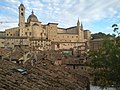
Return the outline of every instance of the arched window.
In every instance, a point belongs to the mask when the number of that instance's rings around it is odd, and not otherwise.
[[[20,14],[23,16],[23,13]]]
[[[21,8],[21,11],[23,11],[23,8]]]
[[[57,48],[60,48],[60,44],[57,44]]]

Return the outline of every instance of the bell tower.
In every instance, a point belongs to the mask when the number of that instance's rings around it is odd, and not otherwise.
[[[23,4],[20,4],[19,9],[19,25],[18,23],[19,27],[24,27],[25,25],[25,8]]]

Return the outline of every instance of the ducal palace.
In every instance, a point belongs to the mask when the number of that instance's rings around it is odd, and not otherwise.
[[[64,28],[58,27],[58,23],[52,23],[44,24],[44,25],[39,21],[37,17],[34,13],[32,10],[32,12],[27,19],[27,21],[26,22],[25,15],[25,8],[23,4],[20,4],[19,9],[19,22],[17,27],[10,28],[0,32],[0,48],[11,48],[20,47],[24,47],[28,48],[32,50],[43,50],[41,51],[50,50],[65,50],[73,48],[79,48],[81,50],[87,49],[89,48],[89,44],[91,35],[91,32],[88,30],[84,30],[82,23],[79,22],[79,18],[77,22],[76,21],[76,26],[71,27],[67,28]]]

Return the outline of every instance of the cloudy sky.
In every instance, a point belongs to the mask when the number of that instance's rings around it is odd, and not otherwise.
[[[18,26],[18,6],[22,3],[23,3],[26,9],[25,13],[26,17],[26,21],[32,10],[33,10],[38,19],[44,24],[46,24],[50,22],[54,22],[59,23],[58,27],[62,27],[66,28],[69,27],[76,26],[76,25],[78,18],[83,23],[84,27],[84,29],[88,29],[91,30],[92,33],[102,32],[107,33],[112,33],[112,30],[111,25],[115,23],[120,24],[120,0],[0,0],[0,31],[2,31],[8,28]]]

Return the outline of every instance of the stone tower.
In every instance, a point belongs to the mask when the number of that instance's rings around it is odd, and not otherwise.
[[[79,34],[80,27],[80,24],[79,19],[78,17],[77,26],[77,30]]]
[[[79,19],[78,17],[77,26],[78,38],[79,43],[81,40],[81,31]]]
[[[77,25],[78,37],[79,35],[78,40],[79,42],[83,42],[84,40],[84,34],[82,22],[80,25],[79,18],[77,22]]]
[[[81,29],[82,31],[83,29],[83,25],[81,21],[81,27],[80,25]]]
[[[19,27],[19,36],[23,36],[24,32],[25,22],[25,8],[23,4],[20,4],[19,9],[19,25],[18,23]]]
[[[18,23],[19,27],[24,27],[25,25],[25,8],[23,4],[20,4],[19,9],[19,25]]]

